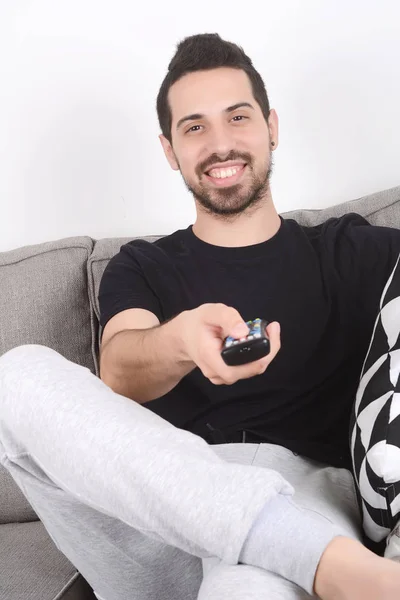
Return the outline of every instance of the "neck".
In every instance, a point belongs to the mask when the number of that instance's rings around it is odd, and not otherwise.
[[[270,198],[250,214],[244,213],[227,218],[223,216],[208,214],[197,208],[197,217],[192,229],[194,234],[203,241],[217,246],[232,247],[249,246],[266,241],[274,236],[280,228],[281,222],[278,214],[273,203],[272,198]]]

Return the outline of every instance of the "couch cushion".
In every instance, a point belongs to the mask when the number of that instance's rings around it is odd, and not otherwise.
[[[0,253],[0,288],[2,292],[0,296],[0,355],[21,344],[41,344],[54,349],[70,360],[87,367],[94,373],[94,361],[92,343],[92,334],[93,326],[87,288],[87,262],[93,248],[93,241],[90,237],[80,236],[28,246]]]
[[[0,464],[0,524],[7,523],[31,521],[37,520],[38,516],[27,500],[22,492],[13,479],[8,471]]]
[[[57,549],[40,520],[32,523],[0,525],[0,598],[6,600],[96,600],[91,588],[65,556]]]
[[[68,238],[20,248],[0,253],[0,355],[21,344],[41,344],[54,349],[70,360],[87,367],[95,373],[94,343],[95,337],[95,325],[88,295],[87,280],[87,262],[93,248],[93,240],[89,237],[82,236]],[[24,520],[35,517],[27,502],[23,501],[19,490],[3,467],[0,464],[0,495],[1,513],[0,517],[2,521]]]

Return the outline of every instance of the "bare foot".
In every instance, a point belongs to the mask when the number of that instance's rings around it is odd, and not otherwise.
[[[328,546],[322,556],[316,574],[314,584],[314,592],[323,600],[400,600],[400,564],[394,561],[377,556],[356,540],[344,537],[335,537]]]

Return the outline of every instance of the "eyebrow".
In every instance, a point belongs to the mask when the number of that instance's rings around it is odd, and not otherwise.
[[[178,122],[176,127],[177,131],[183,123],[187,121],[195,120],[204,118],[205,114],[195,113],[181,118]],[[250,108],[254,110],[254,108],[250,103],[246,102],[240,102],[230,106],[224,110],[225,113],[229,113],[239,108],[246,107]]]

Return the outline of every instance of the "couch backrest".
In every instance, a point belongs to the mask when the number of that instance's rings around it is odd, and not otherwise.
[[[53,348],[70,360],[88,367],[95,373],[94,349],[92,343],[95,325],[88,295],[87,274],[88,261],[93,249],[94,241],[89,237],[79,236],[23,247],[0,254],[0,356],[8,350],[22,344],[41,344]]]
[[[324,222],[331,217],[338,217],[352,212],[359,214],[367,219],[371,224],[381,226],[400,228],[400,185],[381,191],[377,192],[352,200],[321,209],[301,209],[283,213],[282,216],[286,218],[293,218],[302,225],[307,226],[313,226]]]
[[[134,238],[107,238],[96,240],[86,236],[78,236],[24,247],[0,254],[0,356],[13,347],[28,343],[43,344],[54,349],[70,360],[87,367],[95,374],[99,375],[98,355],[99,341],[99,316],[98,291],[102,275],[110,258],[115,255],[123,244]],[[400,185],[364,197],[323,209],[303,209],[281,214],[287,218],[293,218],[303,225],[315,225],[332,217],[354,212],[366,217],[372,224],[400,228]],[[0,466],[0,522],[38,519],[4,468]],[[161,236],[143,236],[146,240],[153,241]]]

